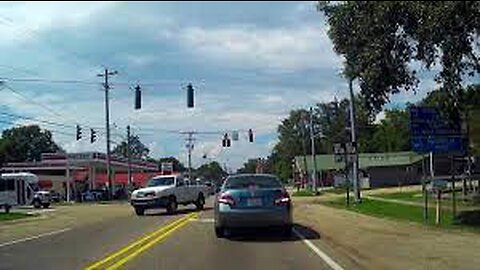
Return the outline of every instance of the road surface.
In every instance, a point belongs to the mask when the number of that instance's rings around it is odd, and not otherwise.
[[[102,221],[77,227],[67,228],[36,236],[0,243],[0,269],[223,269],[340,269],[333,259],[317,248],[314,243],[320,239],[319,233],[298,223],[295,227],[297,234],[289,238],[285,238],[274,232],[248,232],[233,235],[225,240],[216,238],[213,229],[213,211],[210,207],[199,213],[190,208],[182,208],[177,215],[166,215],[161,211],[138,217],[126,205],[125,210],[133,213],[125,216],[109,218]]]

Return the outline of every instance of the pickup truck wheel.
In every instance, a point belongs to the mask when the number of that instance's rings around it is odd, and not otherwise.
[[[37,199],[33,201],[33,204],[34,208],[38,209],[41,208],[41,204],[40,200]]]
[[[199,210],[203,210],[204,208],[205,201],[204,197],[202,193],[201,192],[198,196],[196,203],[195,201],[196,209]]]
[[[141,207],[135,207],[135,212],[137,216],[143,216],[145,212],[145,209]]]
[[[43,208],[48,208],[50,205],[50,203],[45,203],[43,204],[42,205]]]
[[[167,213],[170,214],[174,214],[176,212],[178,205],[176,201],[176,198],[175,197],[171,197],[167,206]]]
[[[225,231],[223,227],[215,227],[215,233],[217,237],[217,238],[221,238],[225,237]]]

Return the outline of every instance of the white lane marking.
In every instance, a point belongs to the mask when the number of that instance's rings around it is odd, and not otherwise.
[[[330,257],[325,253],[322,251],[309,240],[305,238],[302,234],[295,229],[293,229],[294,234],[301,239],[303,243],[304,243],[317,255],[334,270],[343,270],[343,268],[338,264]]]
[[[214,223],[214,219],[212,218],[198,218],[196,219],[191,219],[194,221],[204,223]]]
[[[0,243],[0,248],[3,247],[13,245],[15,244],[24,242],[37,239],[42,237],[49,236],[61,233],[67,231],[71,230],[71,228],[67,228],[42,234],[25,238],[11,241],[10,242]]]
[[[54,212],[57,210],[55,209],[42,209],[40,210],[34,210],[26,212],[29,215],[33,215],[45,213]]]

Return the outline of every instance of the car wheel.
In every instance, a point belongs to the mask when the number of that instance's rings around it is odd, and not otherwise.
[[[171,197],[168,204],[167,209],[167,213],[169,214],[173,214],[176,212],[178,205],[177,206],[176,198],[175,197]]]
[[[140,207],[135,207],[135,212],[137,216],[143,216],[145,212],[145,209]]]
[[[196,203],[195,201],[196,209],[199,210],[203,210],[204,208],[205,201],[204,197],[202,193],[200,193],[198,197]]]
[[[43,208],[48,208],[50,205],[50,203],[45,203],[43,204],[42,205]]]
[[[292,235],[292,231],[293,229],[292,225],[288,225],[286,226],[282,229],[282,233],[284,237],[290,237]]]
[[[33,201],[33,204],[34,208],[38,209],[41,208],[41,202],[40,201],[36,199],[36,200]]]
[[[215,233],[218,239],[219,238],[224,238],[225,236],[225,231],[223,227],[215,227]]]

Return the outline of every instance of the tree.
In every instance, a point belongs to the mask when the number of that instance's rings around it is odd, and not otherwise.
[[[3,131],[1,140],[0,141],[0,162],[11,162],[40,161],[42,153],[52,153],[60,151],[62,149],[53,141],[51,132],[47,130],[43,130],[37,125],[28,125],[26,126],[16,127],[9,129]]]
[[[247,162],[243,164],[243,167],[238,169],[237,172],[238,173],[256,173],[257,166],[259,161],[257,160],[259,159],[248,159],[248,161]]]
[[[172,156],[173,157],[164,157],[159,159],[158,162],[161,167],[162,162],[163,163],[172,163],[173,165],[173,170],[176,172],[184,172],[186,171],[186,167],[176,158]]]
[[[150,151],[146,146],[142,143],[137,135],[131,135],[130,140],[130,154],[131,158],[139,159],[146,158],[147,158]],[[123,141],[115,147],[112,152],[112,154],[118,155],[120,156],[127,157],[127,141]]]
[[[310,112],[303,109],[291,110],[288,117],[282,121],[278,128],[279,137],[279,141],[275,146],[268,160],[271,172],[279,176],[282,180],[286,180],[292,176],[292,161],[295,156],[306,155],[311,155],[310,122]],[[347,127],[349,127],[349,100],[344,99],[338,102],[336,101],[331,102],[319,103],[313,108],[313,127],[315,135],[315,154],[329,154],[333,152],[333,144],[340,143],[349,141],[350,137]],[[360,151],[368,152],[373,150],[371,143],[371,138],[374,132],[373,119],[372,115],[364,104],[361,96],[357,96],[354,100],[357,107],[356,121],[359,132],[359,147]]]
[[[405,110],[385,110],[385,119],[381,120],[380,124],[377,127],[373,135],[371,143],[374,149],[374,152],[387,152],[410,151],[410,139],[409,116],[408,112]]]
[[[194,174],[197,178],[198,177],[202,178],[208,181],[211,181],[218,185],[221,183],[223,177],[227,175],[228,174],[224,171],[219,163],[215,161],[214,161],[207,164],[204,164],[195,170]]]
[[[441,3],[432,1],[371,1],[343,1],[339,2],[319,1],[318,9],[326,16],[329,26],[329,36],[334,44],[334,50],[345,58],[344,74],[349,80],[358,79],[362,95],[371,111],[380,111],[383,105],[389,101],[389,96],[404,90],[415,91],[419,81],[416,71],[412,63],[417,63],[429,70],[437,64],[442,67],[435,75],[436,81],[442,84],[452,103],[458,98],[458,93],[465,75],[473,76],[480,73],[480,57],[478,49],[478,34],[480,30],[480,1],[442,1]]]
[[[470,141],[473,145],[472,146],[474,153],[480,153],[480,84],[473,84],[458,91],[457,107],[452,108],[449,97],[447,92],[441,89],[438,89],[431,92],[420,102],[420,105],[438,107],[440,111],[446,113],[447,117],[451,117],[451,119],[455,119],[456,114],[459,113],[462,118],[466,121],[468,120],[470,136]]]

